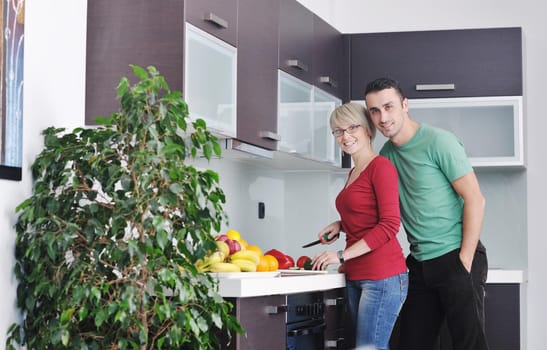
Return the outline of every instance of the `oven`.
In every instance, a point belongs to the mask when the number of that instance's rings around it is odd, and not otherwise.
[[[325,345],[324,332],[326,327],[324,318],[325,306],[322,292],[310,292],[306,293],[294,294],[287,295],[286,326],[286,338],[287,350],[314,350],[323,349]]]

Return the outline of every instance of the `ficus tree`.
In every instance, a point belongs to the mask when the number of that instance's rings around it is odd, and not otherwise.
[[[137,82],[133,85],[127,77],[122,77],[117,88],[120,110],[107,117],[97,119],[98,127],[77,128],[72,131],[51,127],[44,130],[44,148],[32,164],[33,194],[17,207],[15,274],[18,280],[17,303],[23,319],[9,328],[6,348],[13,349],[19,344],[31,349],[218,349],[220,333],[232,335],[243,331],[236,318],[230,313],[232,306],[218,294],[218,282],[207,274],[199,273],[194,264],[215,248],[214,232],[218,232],[226,217],[223,207],[225,196],[219,185],[218,174],[210,170],[198,170],[187,161],[201,154],[209,159],[221,153],[217,140],[207,129],[204,120],[189,121],[187,105],[179,92],[171,91],[165,80],[154,67],[132,66]]]

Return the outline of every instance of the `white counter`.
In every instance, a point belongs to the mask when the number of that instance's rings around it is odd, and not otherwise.
[[[489,269],[487,279],[487,283],[493,284],[498,283],[517,283],[515,284],[526,283],[527,279],[525,271],[519,270],[495,269]]]
[[[345,287],[345,275],[337,273],[330,273],[326,274],[278,277],[258,278],[219,278],[219,294],[223,297],[247,297],[284,294],[289,294],[312,291],[326,290]]]
[[[300,293],[301,292],[326,290],[338,288],[345,286],[345,279],[343,274],[336,273],[296,276],[256,278],[219,278],[219,292],[222,297],[249,297],[271,295]],[[487,283],[493,284],[498,283],[513,283],[520,284],[526,282],[526,276],[524,271],[520,270],[489,269]]]

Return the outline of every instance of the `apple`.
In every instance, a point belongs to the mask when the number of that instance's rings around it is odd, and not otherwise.
[[[228,245],[230,249],[230,255],[241,250],[241,246],[239,242],[235,240],[228,239],[226,242]]]
[[[229,240],[228,236],[225,234],[219,234],[221,235],[217,235],[215,238],[216,241],[227,242],[225,241]]]

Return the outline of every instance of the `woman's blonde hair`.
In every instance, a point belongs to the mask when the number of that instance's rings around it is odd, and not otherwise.
[[[330,120],[330,126],[332,130],[338,127],[346,125],[352,125],[357,124],[362,126],[369,133],[371,141],[375,138],[376,130],[372,122],[371,116],[368,111],[363,105],[354,102],[350,102],[342,105],[338,107],[331,113]]]

